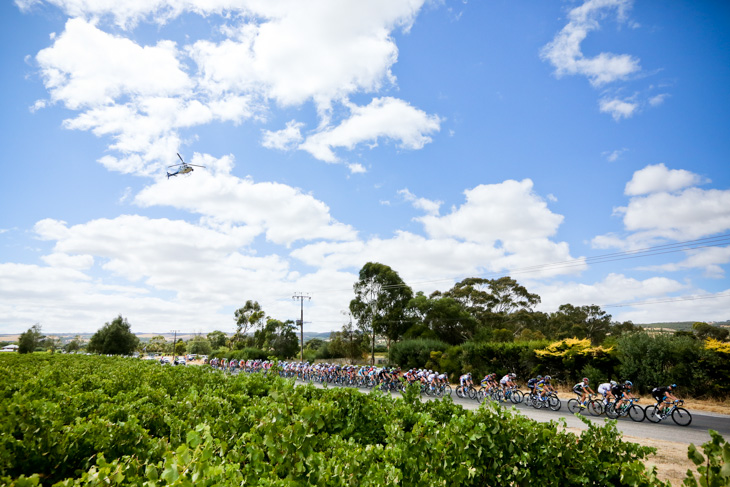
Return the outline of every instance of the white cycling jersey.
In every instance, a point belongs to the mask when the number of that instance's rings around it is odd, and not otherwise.
[[[611,384],[609,383],[604,383],[599,385],[597,392],[602,395],[606,396],[607,394],[611,389]]]
[[[503,385],[510,381],[511,381],[511,377],[509,375],[505,375],[505,376],[501,378],[500,383],[500,384],[504,384]]]

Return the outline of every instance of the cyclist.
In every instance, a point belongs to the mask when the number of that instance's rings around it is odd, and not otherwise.
[[[620,407],[634,398],[632,390],[633,384],[631,381],[627,380],[624,383],[624,388],[623,395],[618,402]]]
[[[529,390],[529,395],[535,394],[536,384],[543,379],[542,375],[538,375],[538,376],[534,378],[530,378],[527,382],[527,386]]]
[[[551,384],[551,376],[547,375],[548,376],[544,376],[542,380],[537,382],[536,387],[539,396],[541,401],[545,401],[547,393],[556,391]]]
[[[595,394],[593,390],[589,386],[589,378],[584,377],[581,382],[577,383],[573,388],[573,392],[579,396],[580,396],[580,408],[583,409],[587,406],[584,405],[588,394]]]
[[[603,401],[604,404],[608,404],[608,402],[614,398],[611,392],[612,387],[617,384],[614,380],[609,382],[600,384],[598,388],[598,393],[602,395],[604,400]]]
[[[667,406],[669,403],[668,399],[674,401],[679,400],[671,393],[677,388],[677,384],[670,384],[672,385],[656,387],[652,391],[652,396],[657,400],[656,407],[660,409],[661,413],[661,418],[664,419]]]
[[[471,372],[467,372],[467,373],[460,376],[460,388],[463,393],[466,393],[469,387],[473,387],[472,377]]]
[[[500,384],[504,393],[507,389],[515,386],[513,379],[517,377],[515,373],[509,373],[502,377],[500,381]]]

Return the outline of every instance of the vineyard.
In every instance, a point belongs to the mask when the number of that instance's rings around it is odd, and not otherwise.
[[[539,423],[492,405],[469,412],[449,400],[421,402],[417,390],[408,391],[402,400],[377,392],[362,394],[354,390],[295,386],[292,381],[258,374],[231,376],[204,367],[163,367],[156,363],[124,358],[35,354],[0,356],[0,485],[184,485],[262,485],[267,486],[334,485],[348,486],[423,485],[527,486],[608,485],[665,486],[641,462],[653,449],[622,441],[614,425],[591,426],[579,436],[562,431],[558,422]]]

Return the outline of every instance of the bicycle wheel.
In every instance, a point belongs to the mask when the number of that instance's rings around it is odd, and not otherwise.
[[[645,417],[645,410],[640,407],[635,405],[631,405],[628,411],[628,414],[631,419],[636,422],[642,422]]]
[[[672,418],[677,425],[683,426],[687,426],[692,422],[692,417],[688,410],[680,407],[676,407],[672,413]]]
[[[476,399],[477,395],[477,390],[472,387],[471,386],[468,390],[468,397],[471,399]]]
[[[443,388],[443,396],[451,396],[452,394],[452,390],[451,386],[447,385],[446,384]]]
[[[561,408],[561,403],[560,399],[556,396],[549,396],[548,399],[548,405],[551,410],[556,411],[560,410]]]
[[[661,421],[661,417],[659,409],[656,405],[649,405],[645,407],[645,415],[646,419],[653,423],[658,423]]]
[[[523,402],[524,394],[522,391],[516,390],[511,393],[510,397],[510,401],[514,404],[518,404],[522,402]]]
[[[578,412],[580,412],[581,408],[580,407],[580,403],[577,399],[573,398],[568,401],[567,406],[568,410],[572,413],[574,414]]]
[[[605,412],[607,417],[611,419],[615,419],[619,417],[619,413],[615,408],[615,407],[613,403],[609,403],[605,408]]]
[[[603,405],[601,401],[599,400],[594,400],[596,399],[589,401],[588,409],[591,415],[596,416],[600,416],[603,412]]]
[[[526,405],[527,406],[532,406],[533,402],[533,396],[532,394],[528,394],[524,397],[524,401]]]

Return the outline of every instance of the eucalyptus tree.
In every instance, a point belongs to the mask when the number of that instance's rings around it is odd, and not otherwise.
[[[349,308],[359,327],[363,332],[371,335],[372,345],[371,361],[374,365],[375,335],[381,335],[387,338],[389,347],[391,341],[399,339],[411,324],[405,312],[407,305],[413,294],[412,290],[400,277],[397,272],[385,264],[369,262],[363,266],[359,273],[359,278],[353,286],[355,297],[350,303]]]
[[[266,315],[257,301],[247,300],[244,306],[238,309],[234,312],[234,318],[236,322],[236,332],[232,338],[231,341],[233,345],[243,341],[248,331],[255,328],[263,326]],[[230,347],[235,349],[235,346]]]
[[[416,319],[418,323],[424,325],[433,332],[437,338],[451,345],[458,345],[472,338],[477,327],[477,320],[460,301],[451,297],[434,295],[427,297],[420,291],[415,297],[410,300],[407,307],[409,315]]]

